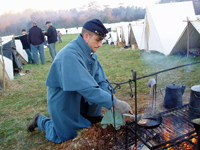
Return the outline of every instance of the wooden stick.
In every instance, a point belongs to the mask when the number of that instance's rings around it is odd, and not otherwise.
[[[189,18],[187,16],[187,20],[183,20],[183,22],[187,22],[187,60],[189,56],[189,22],[194,22],[195,21],[197,20],[191,20],[189,21]]]
[[[1,48],[2,64],[3,64],[3,94],[4,96],[4,92],[6,91],[5,76],[5,65],[3,55],[3,48],[2,41],[3,43],[2,38],[0,38]]]
[[[189,18],[187,16],[187,60],[189,56]]]

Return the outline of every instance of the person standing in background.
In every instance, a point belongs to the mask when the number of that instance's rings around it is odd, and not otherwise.
[[[30,49],[30,45],[27,40],[27,34],[26,29],[22,29],[22,35],[20,36],[15,37],[15,39],[19,39],[21,41],[23,48],[26,52],[28,57],[28,62],[29,64],[34,63],[34,60]]]
[[[58,32],[58,36],[57,34],[59,42],[60,43],[62,43],[62,34],[59,30]]]
[[[29,31],[28,38],[27,36],[28,40],[28,41],[30,44],[33,55],[34,61],[37,66],[39,64],[38,57],[38,50],[39,52],[42,65],[43,64],[45,64],[44,46],[44,34],[42,32],[41,28],[38,27],[36,22],[34,20],[32,23],[32,27]]]
[[[43,31],[43,32],[48,38],[48,45],[50,54],[53,60],[54,60],[55,57],[57,53],[56,48],[57,36],[57,32],[55,28],[56,27],[53,27],[51,22],[49,20],[48,22],[47,20],[46,25],[48,29],[47,32]]]

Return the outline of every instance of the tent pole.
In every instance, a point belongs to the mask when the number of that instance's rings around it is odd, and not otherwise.
[[[187,16],[187,58],[188,60],[189,52],[189,18]]]
[[[2,64],[3,64],[3,95],[6,93],[4,93],[6,89],[5,80],[5,66],[3,56],[3,48],[2,41],[3,43],[2,38],[0,38],[1,48]]]
[[[131,23],[129,23],[128,30],[128,36],[129,42],[128,43],[131,48],[130,35],[131,27]]]

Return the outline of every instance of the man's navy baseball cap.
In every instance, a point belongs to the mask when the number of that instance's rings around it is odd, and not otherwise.
[[[94,19],[90,20],[84,23],[83,28],[84,28],[92,32],[93,32],[102,38],[105,38],[107,33],[108,33],[107,29],[105,27],[99,19]]]

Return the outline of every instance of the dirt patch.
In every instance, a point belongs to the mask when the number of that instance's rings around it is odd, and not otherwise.
[[[106,130],[102,128],[100,123],[93,124],[93,125],[79,132],[77,137],[73,139],[67,141],[63,143],[58,146],[57,150],[62,150],[66,149],[75,150],[103,150],[107,149],[112,150],[124,150],[126,145],[126,140],[125,142],[126,137],[126,133],[125,124],[126,121],[130,122],[134,120],[134,118],[130,117],[125,117],[124,120],[124,124],[120,129],[116,131],[116,141],[115,138],[115,131],[113,126],[111,125],[107,126]],[[140,101],[138,109],[138,113],[142,113],[145,111],[145,107],[150,104],[148,99],[149,95],[142,95],[138,96],[138,98],[139,102]],[[126,97],[125,97],[126,101],[130,104],[133,109],[135,105],[134,98]],[[108,110],[104,109],[103,109],[103,114]]]
[[[61,144],[57,149],[60,150],[66,149],[75,150],[103,150],[107,149],[112,150],[124,150],[126,147],[126,140],[125,142],[126,136],[126,132],[125,125],[121,126],[120,130],[116,130],[116,137],[117,141],[116,143],[115,138],[114,129],[112,125],[109,126],[105,129],[102,128],[100,123],[97,123],[79,132],[77,137]],[[137,96],[137,109],[138,107],[137,114],[151,112],[152,110],[152,100],[149,94],[142,94]],[[163,106],[163,102],[164,98],[158,92],[157,97],[157,101],[156,105],[157,107],[157,111],[161,112],[166,110]],[[134,112],[135,104],[135,99],[133,98],[127,97],[122,98],[125,99],[131,106]],[[183,98],[183,104],[188,103],[189,99],[188,100],[190,92],[186,92],[184,97]],[[134,120],[134,118],[129,117],[125,117],[124,120],[124,125],[126,121],[130,122]],[[103,109],[103,114],[108,110],[104,109]],[[131,147],[134,148],[134,146]]]
[[[107,127],[106,129],[102,129],[100,123],[95,123],[97,124],[94,124],[90,127],[81,131],[77,137],[77,138],[67,141],[61,144],[58,148],[58,150],[64,149],[77,150],[88,150],[92,149],[97,150],[103,149],[102,150],[108,149],[112,150],[117,149],[125,149],[125,126],[121,126],[121,129],[116,131],[117,147],[116,148],[115,144],[114,127],[113,129],[112,125]]]

